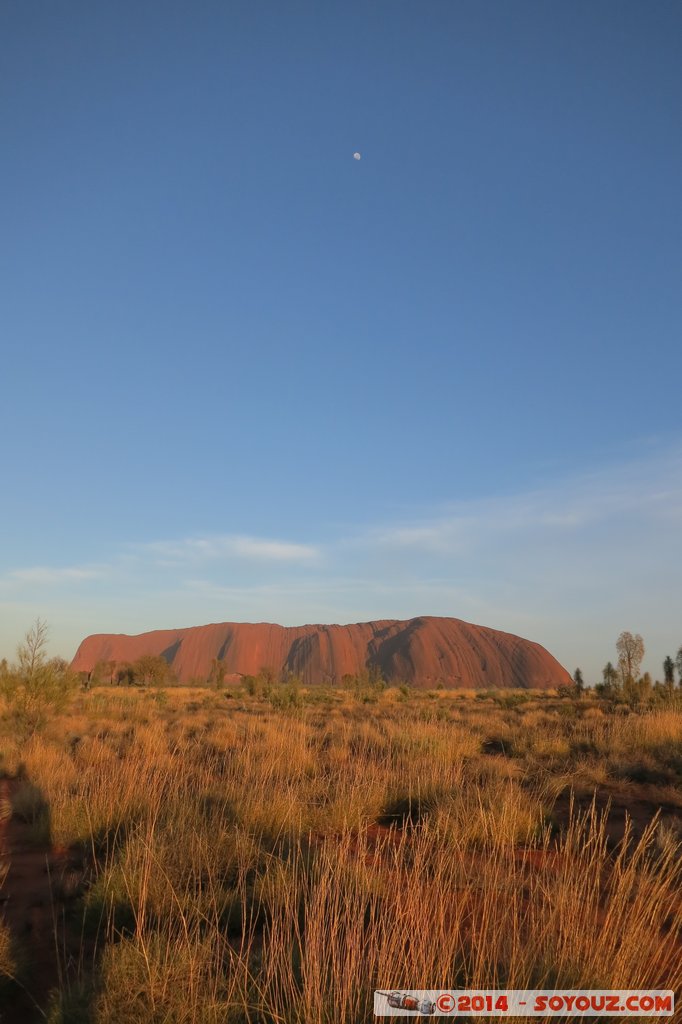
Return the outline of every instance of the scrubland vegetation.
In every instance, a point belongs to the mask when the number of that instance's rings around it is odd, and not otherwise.
[[[371,1021],[374,988],[499,987],[677,988],[682,980],[682,709],[678,696],[634,710],[625,702],[519,692],[481,694],[385,687],[370,678],[336,691],[262,680],[231,688],[58,688],[49,713],[31,718],[29,730],[17,731],[13,694],[5,694],[0,729],[0,772],[11,782],[9,815],[22,826],[26,841],[51,853],[52,946],[59,964],[58,979],[42,1010],[51,1024],[170,1024],[252,1022],[326,1023]],[[0,929],[0,1005],[31,984],[32,933],[10,935]]]

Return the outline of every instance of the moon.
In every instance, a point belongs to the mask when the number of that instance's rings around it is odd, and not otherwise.
[[[356,151],[356,152],[353,153],[353,158],[357,161],[361,160],[361,153]]]

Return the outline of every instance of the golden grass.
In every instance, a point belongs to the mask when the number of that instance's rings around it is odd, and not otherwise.
[[[670,779],[682,735],[682,715],[674,710],[616,718],[586,700],[566,714],[565,702],[544,698],[509,707],[438,691],[437,696],[384,693],[369,707],[344,694],[317,695],[281,709],[262,697],[182,689],[155,693],[102,691],[80,695],[22,748],[10,734],[0,736],[4,765],[24,767],[24,812],[48,806],[50,839],[59,846],[79,844],[90,862],[89,884],[76,909],[84,935],[100,952],[87,1010],[94,1024],[177,1024],[260,1021],[323,1024],[371,1020],[371,995],[376,987],[668,987],[682,984],[680,838],[675,817],[632,830],[614,847],[605,816],[589,803],[556,820],[555,800],[562,793],[610,792],[627,771],[660,772],[673,802],[682,778]]]

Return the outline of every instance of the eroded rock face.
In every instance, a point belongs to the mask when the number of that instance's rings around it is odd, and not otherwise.
[[[487,627],[474,625],[455,618],[420,617],[404,621],[384,620],[348,625],[306,625],[292,628],[266,623],[220,623],[181,629],[154,631],[134,636],[102,634],[91,635],[81,643],[71,667],[76,671],[92,671],[97,661],[132,662],[143,655],[163,655],[180,683],[208,677],[214,659],[222,659],[227,676],[256,675],[264,666],[273,670],[277,676],[288,671],[300,676],[305,684],[340,683],[344,675],[376,669],[389,681],[401,681],[427,688],[441,684],[449,688],[496,688],[503,687],[548,688],[570,683],[570,676],[551,654],[537,643]]]

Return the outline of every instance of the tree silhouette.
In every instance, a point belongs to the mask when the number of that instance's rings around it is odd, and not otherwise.
[[[618,680],[618,674],[616,669],[609,660],[602,671],[603,679],[603,684],[606,691],[610,692],[617,688]]]
[[[672,658],[668,655],[664,660],[663,665],[664,681],[670,690],[674,687],[674,677],[675,665]]]
[[[680,685],[682,688],[682,646],[680,646],[677,653],[675,661],[678,673]]]

